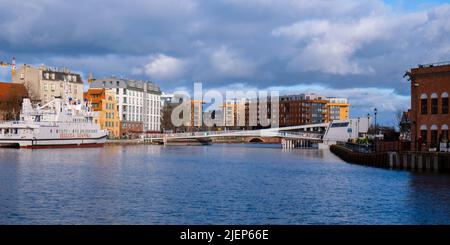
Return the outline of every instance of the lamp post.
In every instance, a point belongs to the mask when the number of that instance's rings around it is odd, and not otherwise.
[[[367,120],[368,125],[367,132],[367,138],[368,138],[370,126],[370,115],[368,112],[367,116],[368,122]]]
[[[357,130],[357,137],[359,140],[360,130],[360,126],[359,128],[360,122],[360,117],[358,117]]]
[[[378,134],[377,119],[377,115],[378,111],[376,107],[374,110],[375,120],[375,133]]]

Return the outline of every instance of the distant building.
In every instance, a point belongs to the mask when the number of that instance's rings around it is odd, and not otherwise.
[[[325,123],[340,120],[345,120],[349,119],[349,106],[348,99],[344,98],[324,97],[313,94],[301,94],[299,95],[289,95],[280,97],[280,126],[284,127],[311,124]]]
[[[327,117],[328,121],[342,120],[346,120],[349,119],[349,107],[350,105],[347,98],[346,98],[329,97],[325,99],[329,102],[326,105],[326,109],[328,114]]]
[[[84,94],[84,98],[91,104],[92,110],[98,112],[97,117],[93,120],[100,125],[101,129],[107,129],[109,132],[109,138],[121,138],[121,133],[120,131],[121,127],[118,108],[115,91],[110,89],[101,89],[91,88],[86,92]]]
[[[65,68],[57,69],[44,66],[36,67],[29,65],[22,65],[17,70],[12,78],[13,83],[24,85],[28,91],[30,98],[33,103],[39,103],[42,105],[48,103],[56,97],[60,97],[66,100],[66,96],[76,100],[82,101],[83,97],[84,85],[80,74],[74,73]]]
[[[204,101],[200,100],[192,100],[190,101],[191,105],[191,117],[190,122],[188,126],[191,129],[189,130],[201,129],[199,128],[203,127],[203,107]]]
[[[425,150],[429,148],[437,148],[443,143],[448,142],[449,136],[448,129],[450,124],[449,107],[450,77],[450,62],[444,63],[424,65],[419,65],[419,67],[411,69],[405,76],[409,76],[411,83],[411,128],[412,150]]]
[[[222,126],[229,129],[239,129],[245,127],[245,123],[246,121],[244,117],[245,117],[245,112],[246,108],[245,103],[239,100],[226,100],[220,107],[221,109],[217,114],[218,117],[221,117],[222,121]]]
[[[0,121],[17,120],[19,116],[23,99],[24,98],[28,98],[28,93],[24,85],[20,84],[8,83],[0,82]]]
[[[409,110],[402,113],[399,124],[400,132],[400,140],[409,141],[411,141],[411,110]]]
[[[280,126],[284,127],[301,125],[310,124],[314,124],[328,122],[328,117],[327,106],[328,100],[319,96],[312,94],[301,94],[299,95],[292,95],[284,96],[280,97]]]
[[[172,94],[162,94],[161,97],[161,104],[162,108],[161,113],[161,130],[164,132],[173,132],[177,131],[178,127],[176,129],[172,123],[172,114],[173,110],[183,102],[183,99]]]
[[[159,132],[161,128],[161,92],[160,88],[157,84],[150,82],[112,77],[109,78],[97,79],[90,84],[90,88],[103,88],[114,89],[119,108],[119,115],[122,126],[123,133],[140,130],[142,125],[141,133],[150,132]]]

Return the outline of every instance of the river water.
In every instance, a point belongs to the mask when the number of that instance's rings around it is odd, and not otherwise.
[[[0,224],[450,224],[450,175],[387,170],[347,164],[328,151],[318,150],[282,150],[279,145],[224,145],[202,146],[111,146],[93,149],[60,149],[36,150],[0,149]]]

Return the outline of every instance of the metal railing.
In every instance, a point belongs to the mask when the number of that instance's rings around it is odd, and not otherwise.
[[[359,144],[347,142],[339,142],[338,140],[337,145],[342,146],[354,152],[363,153],[371,153],[375,152],[373,145],[367,144]]]

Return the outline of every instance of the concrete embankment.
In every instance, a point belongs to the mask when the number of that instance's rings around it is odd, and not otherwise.
[[[450,172],[450,153],[418,152],[390,152],[368,153],[363,153],[355,152],[343,146],[337,145],[330,146],[330,151],[332,152],[343,160],[350,163],[368,166],[404,170],[423,171]]]

